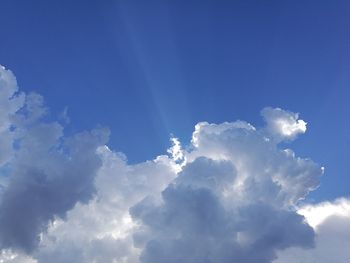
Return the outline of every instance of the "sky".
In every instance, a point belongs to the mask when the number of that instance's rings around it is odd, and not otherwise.
[[[1,262],[47,262],[54,255],[58,262],[167,262],[174,250],[183,251],[174,262],[232,262],[233,258],[241,262],[258,262],[249,253],[253,249],[261,262],[292,262],[297,254],[306,263],[319,262],[335,255],[347,263],[350,255],[339,253],[333,244],[350,242],[348,227],[350,218],[350,173],[348,151],[350,144],[350,74],[350,3],[346,1],[222,1],[32,1],[2,0],[0,12],[0,65],[6,68],[0,70],[0,236]],[[281,227],[286,220],[296,234],[293,238]],[[266,219],[262,223],[251,219],[257,213]],[[84,223],[78,220],[81,213],[87,213]],[[211,249],[205,258],[202,253],[209,245]],[[220,245],[214,245],[205,237],[210,237]],[[238,240],[232,241],[229,235],[235,235]],[[226,189],[231,183],[235,189]],[[68,235],[75,231],[75,237]]]

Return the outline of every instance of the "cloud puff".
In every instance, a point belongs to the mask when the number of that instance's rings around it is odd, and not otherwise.
[[[350,199],[342,198],[331,202],[327,202],[311,205],[305,205],[299,209],[299,213],[305,216],[308,223],[316,230],[315,246],[313,249],[305,250],[298,248],[290,248],[284,251],[279,252],[278,259],[273,263],[294,263],[297,257],[299,263],[308,263],[312,262],[323,263],[333,262],[342,263],[346,263],[350,261],[350,251],[347,249],[350,245]]]
[[[0,65],[0,165],[4,165],[11,157],[13,153],[12,145],[14,138],[12,119],[17,111],[23,106],[24,102],[24,94],[17,94],[18,89],[16,80],[13,74]]]
[[[291,150],[279,149],[276,141],[267,139],[264,132],[256,129],[248,123],[241,121],[237,122],[218,124],[201,123],[197,125],[192,138],[192,149],[184,154],[186,162],[178,176],[162,193],[162,203],[146,198],[130,210],[133,218],[140,223],[139,229],[134,235],[134,239],[143,249],[140,258],[141,262],[270,262],[276,257],[276,251],[293,246],[308,248],[313,246],[314,233],[312,228],[304,222],[304,217],[296,213],[292,207],[319,184],[322,168],[308,159],[297,158]],[[275,110],[280,113],[280,109]]]
[[[66,219],[57,220],[49,229],[43,239],[35,256],[39,262],[116,262],[139,262],[138,257],[141,249],[134,246],[133,233],[137,226],[130,216],[129,209],[147,196],[159,199],[160,193],[176,175],[174,163],[166,156],[159,157],[155,160],[133,165],[127,165],[124,155],[113,152],[106,147],[102,147],[98,150],[103,162],[95,181],[96,193],[95,198],[87,204],[77,204],[75,208],[67,213]]]
[[[298,118],[297,114],[279,109],[266,108],[262,112],[267,125],[259,129],[244,121],[229,122],[218,124],[203,122],[196,125],[190,146],[182,147],[178,139],[172,138],[173,145],[168,151],[169,155],[160,155],[153,160],[130,165],[123,154],[111,150],[106,146],[108,131],[102,129],[65,136],[63,126],[57,122],[45,121],[46,110],[41,96],[36,94],[16,95],[17,89],[13,75],[2,68],[0,88],[10,90],[3,96],[5,113],[0,120],[3,134],[10,134],[11,139],[8,144],[0,167],[2,187],[0,202],[0,262],[42,263],[47,262],[153,262],[272,262],[282,250],[287,250],[291,247],[310,248],[314,246],[315,231],[305,220],[304,216],[296,211],[298,202],[318,186],[323,168],[309,159],[303,159],[296,156],[292,150],[283,148],[278,143],[282,141],[291,141],[306,130],[306,123]]]
[[[42,96],[35,94],[26,95],[22,109],[19,103],[25,95],[14,95],[17,90],[13,74],[1,67],[1,76],[0,89],[5,95],[2,99],[9,108],[2,124],[3,131],[6,135],[11,134],[12,139],[6,149],[8,155],[12,154],[11,160],[7,158],[5,175],[6,183],[1,194],[0,211],[0,248],[8,248],[22,250],[29,253],[35,249],[40,240],[40,234],[45,233],[48,224],[58,217],[64,218],[67,211],[74,207],[77,202],[88,202],[94,192],[94,178],[102,162],[95,151],[98,147],[105,144],[109,133],[102,130],[82,133],[69,137],[63,137],[63,127],[56,122],[46,122],[41,119],[46,111],[43,105]]]
[[[279,108],[272,108],[268,107],[263,109],[261,113],[265,120],[267,124],[266,129],[267,134],[277,141],[288,140],[293,140],[300,134],[305,133],[306,129],[306,122],[302,120],[298,119],[299,115],[298,113],[288,112],[290,111],[285,111]]]

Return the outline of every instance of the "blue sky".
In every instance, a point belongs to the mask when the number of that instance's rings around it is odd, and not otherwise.
[[[308,122],[308,132],[293,143],[292,147],[301,157],[310,157],[327,168],[320,189],[311,194],[310,198],[321,200],[348,195],[350,187],[348,153],[350,142],[350,123],[348,119],[350,112],[350,62],[350,3],[346,1],[305,1],[298,3],[294,1],[157,1],[5,1],[1,2],[0,19],[0,55],[1,63],[15,72],[20,87],[24,92],[35,91],[43,95],[55,117],[67,106],[71,123],[65,128],[69,132],[92,128],[98,125],[108,126],[112,132],[109,144],[113,149],[124,152],[131,163],[152,158],[169,148],[169,135],[173,134],[188,143],[195,124],[203,120],[217,123],[239,119],[248,121],[258,126],[263,124],[258,112],[265,106],[279,107],[300,113],[301,118]]]

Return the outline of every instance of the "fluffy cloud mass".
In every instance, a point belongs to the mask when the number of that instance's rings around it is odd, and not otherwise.
[[[43,120],[46,110],[43,106],[42,97],[36,94],[22,95],[16,95],[16,82],[11,72],[1,68],[0,74],[1,94],[6,95],[0,99],[5,101],[4,106],[9,106],[8,110],[3,112],[3,132],[7,145],[0,150],[2,158],[1,174],[2,178],[0,212],[0,248],[10,248],[30,253],[34,251],[40,241],[40,235],[46,232],[49,223],[58,218],[64,218],[67,211],[71,210],[77,202],[86,203],[91,199],[95,190],[94,179],[102,163],[100,158],[96,152],[97,147],[104,145],[107,141],[108,131],[98,130],[77,134],[72,137],[63,137],[63,128],[58,122],[47,122]]]
[[[333,262],[342,263],[346,263],[350,262],[350,252],[348,248],[350,245],[350,199],[342,198],[331,202],[325,202],[313,205],[306,205],[300,208],[299,213],[305,216],[309,224],[314,228],[316,233],[315,242],[315,246],[313,249],[305,250],[298,248],[289,248],[284,251],[280,251],[278,259],[273,263],[294,263],[297,257],[299,263],[314,263],[312,262],[323,263]]]
[[[318,186],[324,168],[309,159],[298,158],[291,149],[282,148],[278,143],[286,141],[290,142],[306,131],[306,123],[298,118],[297,114],[277,108],[264,108],[262,114],[267,126],[257,128],[246,122],[240,121],[217,124],[198,123],[195,127],[190,145],[183,148],[177,138],[172,138],[173,146],[169,148],[167,155],[161,155],[152,160],[133,165],[129,165],[125,156],[108,148],[107,143],[109,132],[104,128],[69,136],[65,136],[63,124],[48,120],[46,107],[40,94],[19,94],[15,78],[11,72],[0,67],[0,262],[42,263],[47,262],[153,262],[191,262],[195,263],[212,262],[291,262],[295,255],[315,254],[327,245],[323,237],[333,232],[335,226],[345,227],[347,223],[342,212],[334,218],[331,214],[338,209],[331,209],[321,222],[316,215],[322,208],[342,203],[306,206],[298,210],[298,202]],[[310,262],[322,262],[315,256]]]

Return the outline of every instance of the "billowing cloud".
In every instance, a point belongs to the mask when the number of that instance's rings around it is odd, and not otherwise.
[[[304,222],[304,217],[296,213],[292,207],[318,185],[323,168],[309,160],[297,158],[291,150],[280,150],[275,140],[268,139],[264,131],[255,129],[251,124],[240,122],[217,124],[201,123],[197,125],[192,138],[192,149],[184,154],[186,163],[177,177],[162,193],[162,202],[146,198],[130,210],[132,217],[141,225],[133,238],[144,248],[140,257],[141,262],[270,262],[276,257],[276,251],[293,246],[308,248],[313,246],[314,233],[312,228]]]
[[[284,251],[280,251],[278,259],[273,263],[294,263],[296,258],[301,263],[326,263],[330,262],[345,263],[350,262],[350,251],[346,248],[350,247],[350,199],[342,198],[331,202],[324,202],[312,205],[305,205],[299,209],[299,213],[305,216],[308,223],[316,230],[315,247],[312,249],[306,250],[298,248],[290,248]]]
[[[128,210],[147,196],[159,197],[160,193],[176,175],[174,164],[169,158],[163,156],[156,159],[135,165],[127,165],[125,158],[122,154],[112,152],[106,147],[101,147],[98,151],[103,161],[102,166],[95,181],[96,191],[95,198],[87,204],[77,204],[75,208],[68,213],[66,219],[56,220],[44,237],[35,256],[39,262],[128,262],[137,262],[140,249],[134,246],[133,233],[137,225],[132,219]]]
[[[11,157],[13,153],[12,148],[14,137],[12,119],[17,111],[23,106],[24,100],[24,94],[17,94],[18,89],[16,80],[13,74],[0,65],[0,165],[4,165]]]
[[[263,109],[261,113],[264,118],[266,122],[266,132],[274,139],[278,141],[286,140],[292,140],[296,138],[298,134],[305,133],[306,129],[306,124],[307,124],[304,120],[298,119],[299,115],[298,113],[288,112],[290,111],[285,111],[279,108],[272,108],[268,107]]]
[[[42,263],[75,262],[185,262],[271,262],[291,251],[312,251],[317,250],[319,229],[315,227],[308,214],[298,211],[299,202],[318,186],[324,169],[309,159],[300,158],[290,149],[285,149],[279,143],[285,141],[290,142],[306,131],[306,124],[297,114],[277,108],[266,108],[261,111],[267,126],[257,129],[251,124],[241,121],[212,124],[205,122],[198,123],[195,127],[190,145],[183,147],[178,139],[172,138],[172,145],[166,155],[161,155],[152,160],[130,165],[124,155],[107,148],[108,130],[100,129],[68,136],[64,134],[63,124],[47,121],[43,98],[38,94],[19,95],[15,79],[10,71],[1,68],[0,94],[3,113],[0,117],[0,135],[5,137],[6,147],[0,148],[1,193],[0,198],[0,262]]]
[[[72,209],[77,202],[89,202],[95,190],[94,178],[101,165],[101,161],[95,150],[107,142],[108,132],[103,130],[98,130],[77,134],[71,137],[64,137],[63,128],[58,122],[46,122],[42,120],[46,111],[43,105],[42,96],[35,94],[26,95],[22,109],[19,105],[24,95],[16,95],[16,82],[11,72],[1,68],[1,76],[0,89],[4,95],[1,99],[9,108],[4,114],[2,128],[8,143],[2,150],[2,156],[10,156],[3,159],[3,185],[0,206],[0,248],[5,248],[17,249],[29,253],[33,251],[39,243],[41,234],[46,232],[48,224],[53,221],[55,217],[64,218],[68,210]]]

